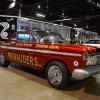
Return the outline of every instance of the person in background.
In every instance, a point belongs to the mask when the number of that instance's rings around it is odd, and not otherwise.
[[[79,44],[79,39],[78,41],[79,37],[79,31],[77,29],[75,32],[75,43],[78,44]]]

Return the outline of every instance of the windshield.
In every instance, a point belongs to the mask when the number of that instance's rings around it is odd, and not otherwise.
[[[65,43],[65,39],[59,34],[54,32],[50,32],[40,31],[35,31],[37,32],[32,32],[33,35],[35,39],[39,41],[41,43]]]

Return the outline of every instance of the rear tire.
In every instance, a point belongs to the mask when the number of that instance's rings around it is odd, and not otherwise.
[[[6,59],[5,55],[1,54],[0,55],[0,65],[3,67],[8,67],[10,65],[10,61]]]
[[[69,82],[69,73],[66,65],[63,63],[59,61],[53,61],[49,63],[46,70],[46,76],[48,81],[51,86],[57,89],[62,89],[66,87]]]

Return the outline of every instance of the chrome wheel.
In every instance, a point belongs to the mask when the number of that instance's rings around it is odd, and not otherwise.
[[[67,83],[68,85],[69,79],[69,73],[67,69],[67,66],[62,62],[58,61],[54,60],[56,61],[52,61],[47,65],[46,72],[46,77],[48,81],[51,86],[57,89],[64,89],[62,88],[66,87]]]
[[[60,68],[58,66],[54,65],[50,67],[48,71],[48,77],[51,83],[55,85],[57,85],[61,83],[62,79],[62,72]]]
[[[5,58],[3,54],[0,54],[0,62],[1,64],[5,63]]]

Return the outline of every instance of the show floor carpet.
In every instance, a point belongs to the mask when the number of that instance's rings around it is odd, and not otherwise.
[[[45,74],[44,76],[43,73],[38,72],[28,68],[22,67],[13,67],[15,66],[7,68],[0,67],[0,100],[100,100],[100,74],[98,74],[92,77],[90,77],[82,81],[72,80],[71,80],[70,84],[66,88],[62,90],[58,90],[51,87],[45,78]]]

